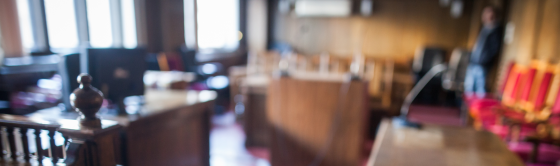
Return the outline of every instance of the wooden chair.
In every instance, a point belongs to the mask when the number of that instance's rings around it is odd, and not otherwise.
[[[393,78],[394,76],[394,61],[389,59],[367,59],[365,65],[364,79],[369,81],[368,86],[368,91],[370,98],[370,108],[386,110],[389,110],[391,106]]]

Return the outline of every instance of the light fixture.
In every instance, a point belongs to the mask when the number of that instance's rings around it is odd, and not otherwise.
[[[352,12],[351,13],[352,5],[352,0],[299,0],[295,2],[295,12],[297,16],[302,17],[339,17],[350,16]]]
[[[463,10],[464,5],[462,0],[454,0],[451,4],[451,15],[453,18],[457,18],[461,17]]]
[[[373,0],[362,0],[360,6],[360,11],[361,15],[365,16],[369,16],[371,15],[373,10],[372,11],[373,7]]]

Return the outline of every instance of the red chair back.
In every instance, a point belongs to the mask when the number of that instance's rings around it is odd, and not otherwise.
[[[509,106],[514,105],[518,98],[518,95],[521,84],[521,81],[523,77],[527,72],[527,68],[523,66],[517,64],[511,69],[510,76],[508,76],[508,80],[506,81],[506,85],[504,89],[504,92],[502,96],[502,103],[505,105]]]
[[[554,105],[552,109],[552,113],[555,114],[560,114],[560,89],[557,93],[556,98]]]
[[[504,75],[503,83],[501,84],[497,94],[502,95],[506,87],[507,83],[508,80],[511,74],[512,70],[515,65],[516,64],[512,61],[508,63],[507,67],[505,72],[507,73]]]
[[[529,97],[531,93],[531,89],[535,81],[535,77],[537,72],[537,69],[532,67],[529,70],[523,78],[522,92],[520,100],[522,102],[527,102],[529,101]]]
[[[553,76],[554,70],[550,64],[544,61],[535,61],[531,63],[531,68],[528,74],[533,75],[530,81],[531,76],[527,76],[530,78],[526,81],[528,85],[523,88],[525,88],[520,103],[521,108],[527,111],[531,112],[537,110],[541,110],[546,100],[547,94],[549,90],[551,81]]]
[[[534,109],[537,110],[541,110],[544,106],[547,94],[548,94],[553,74],[552,72],[546,72],[543,76],[542,81],[539,87],[538,88],[537,96],[535,97],[534,104]]]

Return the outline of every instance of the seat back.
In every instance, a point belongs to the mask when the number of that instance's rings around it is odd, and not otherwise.
[[[551,65],[544,61],[532,61],[530,72],[535,71],[535,73],[533,77],[533,81],[527,79],[527,82],[531,82],[531,84],[527,84],[524,88],[524,93],[521,99],[520,104],[521,108],[526,111],[532,112],[533,111],[542,109],[547,93],[549,89],[553,74],[553,70],[549,69]]]
[[[507,66],[504,76],[502,83],[499,88],[497,94],[501,95],[497,97],[502,97],[501,94],[502,96],[505,90],[505,88],[507,84],[513,68],[515,66],[515,62],[512,61],[508,63]]]
[[[533,66],[532,65],[522,78],[521,83],[519,101],[521,103],[527,103],[531,94],[532,87],[535,82],[535,77],[537,74],[537,68],[536,68]]]
[[[413,72],[420,78],[426,73],[433,67],[439,64],[443,64],[445,59],[445,52],[444,50],[440,48],[427,47],[425,48],[420,48],[415,55],[413,61]]]
[[[551,112],[554,114],[560,114],[560,64],[559,64],[555,67],[554,72],[555,74],[554,79],[551,86],[550,91],[554,93],[550,94],[549,95],[547,99],[546,104],[552,107],[552,108]]]
[[[510,106],[514,105],[518,98],[519,90],[521,86],[523,78],[526,74],[528,71],[527,67],[517,64],[515,64],[512,68],[507,79],[506,83],[502,97],[502,103],[505,105]]]
[[[560,64],[558,64],[551,67],[555,71],[553,72],[554,74],[552,81],[551,79],[551,84],[549,90],[550,93],[548,95],[546,99],[545,105],[547,106],[554,107],[559,104],[556,100],[558,95],[557,93],[560,92]]]

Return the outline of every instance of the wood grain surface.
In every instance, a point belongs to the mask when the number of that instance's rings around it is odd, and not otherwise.
[[[389,119],[384,119],[381,125],[370,157],[367,166],[524,166],[522,162],[515,154],[508,150],[506,145],[498,136],[486,131],[478,131],[471,128],[461,127],[452,127],[432,125],[424,125],[419,129],[400,126],[394,123]]]

